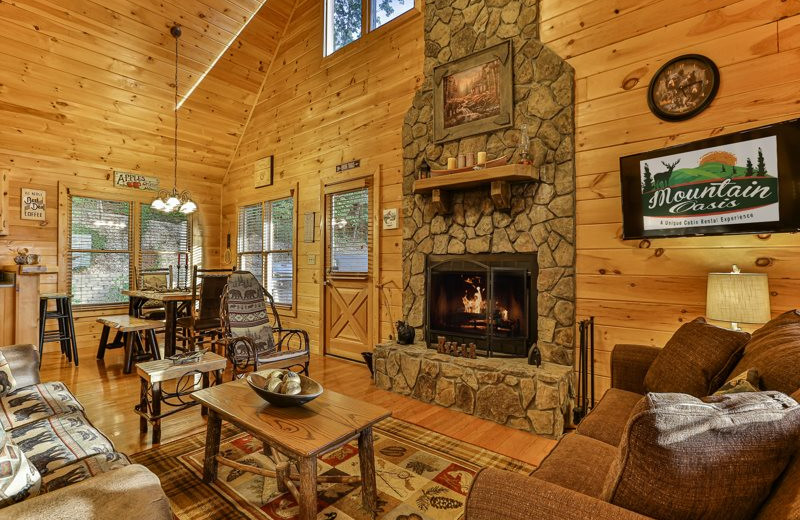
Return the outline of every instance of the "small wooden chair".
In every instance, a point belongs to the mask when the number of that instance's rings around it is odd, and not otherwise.
[[[102,316],[97,318],[97,322],[103,325],[97,356],[97,360],[103,360],[106,349],[125,348],[123,373],[131,373],[134,361],[155,360],[161,359],[159,348],[155,333],[157,329],[164,326],[164,322],[159,320],[148,320],[123,314],[119,315]],[[121,335],[122,341],[108,342],[109,334],[112,329]]]
[[[191,315],[177,319],[177,325],[184,329],[184,333],[180,338],[188,343],[188,350],[196,350],[198,343],[202,344],[209,340],[212,344],[222,337],[222,325],[220,315],[220,302],[230,274],[235,271],[235,266],[230,269],[203,269],[193,265],[192,278],[192,299],[189,307]]]

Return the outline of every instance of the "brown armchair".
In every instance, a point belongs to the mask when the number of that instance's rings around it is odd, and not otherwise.
[[[300,367],[307,376],[310,359],[309,337],[306,331],[298,329],[284,329],[272,296],[266,291],[253,274],[247,271],[237,271],[231,274],[222,297],[220,313],[222,320],[223,335],[221,341],[224,346],[226,355],[232,365],[232,375],[234,380],[250,370],[255,371],[266,368],[283,368]]]

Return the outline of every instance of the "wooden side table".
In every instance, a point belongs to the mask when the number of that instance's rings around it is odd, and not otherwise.
[[[195,376],[202,376],[202,388],[211,387],[210,375],[214,373],[214,384],[220,384],[228,359],[211,352],[206,352],[200,362],[183,365],[175,365],[167,359],[146,362],[135,365],[141,382],[140,393],[140,403],[133,408],[140,417],[140,433],[146,433],[148,422],[152,424],[152,444],[160,444],[161,432],[161,419],[198,404],[199,403],[189,397],[195,390]],[[162,391],[162,382],[176,380],[176,387],[173,392]],[[161,408],[162,403],[172,407],[169,411],[162,413]],[[201,412],[204,416],[208,411],[203,407]]]

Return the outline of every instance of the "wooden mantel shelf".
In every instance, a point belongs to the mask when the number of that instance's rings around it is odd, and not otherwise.
[[[537,169],[533,165],[511,164],[479,170],[444,175],[415,181],[413,189],[414,194],[422,194],[431,192],[436,189],[448,191],[458,189],[475,187],[489,184],[493,182],[531,182],[539,180]]]
[[[497,208],[506,209],[510,208],[510,182],[534,182],[539,180],[538,171],[533,165],[511,164],[507,165],[478,170],[450,174],[424,179],[415,180],[412,193],[419,194],[425,194],[430,193],[432,201],[437,213],[450,214],[449,192],[453,190],[471,188],[487,185],[491,186],[490,195]]]

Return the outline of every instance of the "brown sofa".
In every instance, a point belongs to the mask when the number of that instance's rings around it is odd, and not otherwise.
[[[573,433],[567,434],[529,477],[489,468],[478,472],[467,498],[465,520],[596,519],[644,519],[648,517],[605,501],[601,498],[604,484],[617,459],[628,419],[646,393],[645,377],[661,348],[636,345],[615,345],[611,358],[612,387]],[[800,313],[794,311],[777,318],[755,333],[729,373],[730,377],[755,366],[761,375],[761,389],[780,391],[800,401]],[[772,487],[771,493],[754,517],[759,520],[800,520],[800,451]]]
[[[125,455],[115,451],[112,443],[88,421],[80,404],[62,382],[40,382],[38,368],[38,354],[33,345],[14,345],[0,348],[10,367],[17,385],[16,390],[0,399],[0,426],[5,430],[7,439],[19,448],[40,473],[42,481],[40,494],[0,509],[0,519],[91,519],[130,518],[134,510],[137,518],[172,520],[169,502],[161,487],[158,477],[143,466],[130,463]]]

